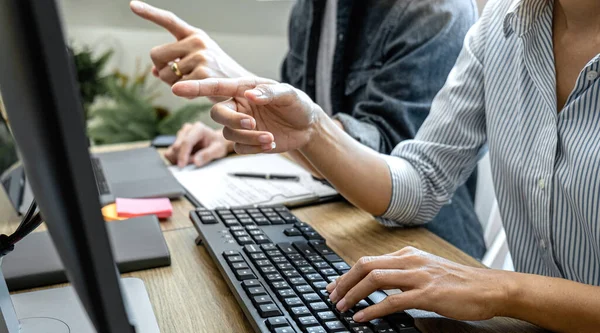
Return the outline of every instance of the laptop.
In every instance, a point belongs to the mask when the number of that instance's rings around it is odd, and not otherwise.
[[[169,171],[159,154],[154,148],[149,147],[122,151],[97,154],[90,155],[96,180],[101,204],[106,205],[114,202],[116,197],[129,198],[144,198],[163,197],[174,199],[181,197],[185,193],[183,188]],[[18,151],[6,122],[0,116],[0,182],[16,211],[24,215],[33,200],[33,195],[18,157]]]

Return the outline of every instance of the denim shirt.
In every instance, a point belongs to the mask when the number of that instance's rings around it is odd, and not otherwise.
[[[401,141],[413,138],[429,112],[433,98],[443,85],[459,54],[465,35],[477,18],[477,8],[471,0],[338,0],[337,37],[331,86],[332,109],[334,117],[342,123],[346,132],[361,143],[381,153],[388,154]],[[282,67],[282,81],[302,90],[315,100],[316,68],[321,26],[326,2],[335,0],[297,0],[292,12],[289,27],[289,49]],[[437,217],[425,227],[476,258],[481,258],[485,250],[481,226],[474,211],[474,194],[476,179],[474,174],[466,184],[460,187],[450,202],[444,206]]]

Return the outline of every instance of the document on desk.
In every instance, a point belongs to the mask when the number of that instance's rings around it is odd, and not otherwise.
[[[330,186],[312,178],[311,174],[299,165],[280,155],[272,154],[261,154],[259,155],[234,157],[222,159],[200,168],[189,166],[182,169],[175,166],[170,167],[170,170],[176,178],[196,200],[208,209],[275,205],[282,204],[290,207],[317,201],[321,199],[334,197],[339,193]],[[300,176],[298,181],[233,177],[232,173],[245,173],[278,174]]]

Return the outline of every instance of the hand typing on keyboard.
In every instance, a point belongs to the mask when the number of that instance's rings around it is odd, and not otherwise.
[[[410,247],[407,247],[392,254],[375,257],[362,257],[350,271],[328,285],[326,289],[331,294],[330,298],[336,305],[337,310],[342,312],[346,311],[377,290],[394,289],[402,289],[403,293],[389,296],[377,304],[362,309],[353,316],[355,322],[366,322],[396,312],[415,308],[435,312],[444,316],[460,320],[485,320],[501,314],[499,309],[493,308],[489,304],[499,304],[490,300],[501,300],[508,296],[498,280],[502,276],[491,270],[464,266]]]

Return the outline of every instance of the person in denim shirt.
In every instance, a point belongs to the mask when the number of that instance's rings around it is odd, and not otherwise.
[[[298,0],[293,8],[289,25],[289,49],[282,66],[282,81],[302,90],[322,107],[347,134],[364,145],[387,155],[401,141],[413,138],[428,114],[433,98],[443,85],[460,52],[465,35],[477,18],[477,8],[471,0]],[[164,27],[177,38],[178,42],[156,47],[151,52],[155,75],[170,85],[182,80],[254,76],[225,53],[205,32],[186,23],[171,13],[134,0],[131,5],[133,11],[140,16]],[[474,211],[474,195],[476,179],[474,174],[456,193],[450,202],[442,208],[438,216],[424,227],[476,258],[481,258],[485,251],[482,228]],[[199,122],[194,124],[187,124],[179,131],[176,143],[167,151],[166,156],[171,162],[184,166],[191,162],[200,166],[234,151],[234,144],[223,137],[222,130],[214,130]],[[316,175],[321,176],[298,152],[290,152],[293,158]]]

